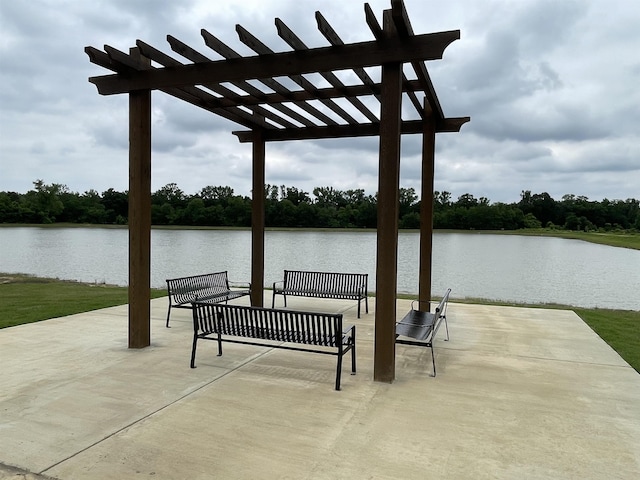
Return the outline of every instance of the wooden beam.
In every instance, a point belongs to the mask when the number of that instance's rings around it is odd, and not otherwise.
[[[271,55],[275,53],[268,47],[240,25],[236,25],[236,30],[241,41],[250,48],[260,55]],[[358,123],[351,115],[331,99],[318,99],[321,103],[349,124],[354,125]],[[314,84],[309,81],[302,74],[290,74],[288,77],[305,90],[314,93],[317,89]],[[311,50],[304,50],[305,53]]]
[[[151,91],[133,91],[129,95],[129,215],[128,219],[129,233],[129,282],[128,291],[129,309],[128,313],[129,327],[128,348],[142,348],[150,345],[150,261],[151,211]],[[137,49],[132,49],[132,55],[137,55]]]
[[[201,33],[206,45],[227,59],[232,59],[234,60],[243,58],[238,53],[234,51],[220,40],[202,28]],[[337,125],[338,123],[310,104],[303,101],[299,101],[292,99],[293,104],[320,121],[328,125]],[[259,77],[257,80],[264,84],[275,92],[288,98],[293,93],[280,83],[272,78]],[[242,86],[245,91],[251,93],[252,91]],[[239,81],[246,85],[251,85],[243,80]],[[237,86],[241,86],[236,82],[230,82]],[[300,122],[309,126],[305,121]]]
[[[431,121],[425,120],[424,124],[422,154],[422,171],[420,217],[420,245],[419,268],[419,310],[430,312],[430,301],[432,290],[432,259],[433,237],[433,206],[434,184],[435,144],[435,120],[432,112]],[[425,110],[429,109],[426,98],[425,100]]]
[[[265,144],[262,130],[257,129],[253,131],[252,174],[252,215],[251,280],[251,305],[262,307],[264,299],[263,288],[264,284],[265,220]]]
[[[136,90],[148,90],[211,83],[229,82],[269,77],[287,76],[322,71],[332,71],[362,67],[369,67],[389,63],[403,63],[418,60],[432,60],[441,59],[447,46],[460,38],[459,30],[418,35],[403,39],[393,38],[383,41],[369,41],[340,46],[323,47],[303,52],[287,52],[241,58],[231,62],[222,60],[203,64],[193,64],[178,68],[163,68],[135,72],[131,76],[113,75],[92,77],[88,80],[96,85],[100,94],[107,95],[126,93]]]
[[[276,128],[273,125],[266,123],[262,117],[257,117],[236,107],[220,108],[221,100],[206,92],[194,86],[187,86],[179,88],[164,88],[159,90],[163,92],[235,122],[250,128],[260,127],[263,128]],[[112,61],[127,68],[127,74],[131,74],[132,72],[153,69],[150,64],[142,65],[135,58],[105,44],[105,50]],[[165,62],[169,63],[169,66],[181,65],[180,63],[155,49],[139,41],[138,44],[138,50],[149,54],[148,58],[150,58],[159,63]]]
[[[383,28],[379,24],[375,15],[368,2],[365,6],[365,17],[368,25],[375,38],[380,41],[384,41],[388,36],[384,33]],[[423,113],[423,109],[421,108],[421,104],[415,93],[411,92],[407,95],[417,111],[422,117]],[[403,74],[403,84],[408,82],[407,76]],[[397,31],[394,31],[392,35],[397,35]]]
[[[287,99],[283,99],[276,102],[266,98],[266,94],[246,81],[233,82],[233,85],[247,92],[250,95],[241,95],[219,84],[207,84],[207,87],[222,95],[221,101],[226,102],[224,106],[234,106],[242,105],[247,106],[251,105],[270,104],[273,108],[305,126],[315,126],[315,124],[302,115],[288,107],[277,103],[288,101]],[[168,35],[167,39],[173,51],[181,55],[194,63],[206,63],[211,61],[209,58],[170,35]]]
[[[271,129],[264,132],[264,140],[268,142],[279,141],[304,140],[336,138],[351,138],[369,136],[377,136],[380,132],[380,123],[364,123],[366,124],[352,125],[324,126],[293,129]],[[436,129],[436,133],[458,132],[463,124],[469,121],[470,117],[462,117],[460,118],[447,118],[437,124]],[[424,130],[424,120],[413,120],[411,121],[402,121],[400,128],[401,134],[422,134]],[[252,131],[233,131],[232,133],[238,137],[240,143],[247,143],[252,141],[253,136]]]
[[[329,42],[332,46],[340,46],[344,45],[344,42],[318,10],[315,14],[318,29]],[[373,87],[375,83],[368,74],[362,67],[352,68],[354,72],[366,86],[370,87],[372,92],[378,101],[382,101],[378,91],[374,91]]]
[[[221,107],[244,106],[250,107],[256,105],[267,104],[277,109],[279,103],[300,101],[301,102],[326,98],[345,98],[374,95],[379,98],[380,90],[380,83],[369,85],[346,85],[341,88],[330,87],[317,89],[314,93],[304,90],[289,91],[287,94],[279,93],[252,93],[245,95],[237,93],[219,85],[207,85],[207,87],[225,96],[217,99],[217,105]],[[410,80],[403,84],[403,92],[419,91],[423,89],[421,85],[417,80]],[[241,82],[236,82],[233,84],[246,91],[246,86],[235,85]],[[316,126],[316,124],[307,121],[307,126]],[[297,118],[293,118],[301,123],[301,119]],[[286,115],[291,116],[291,114],[283,111]],[[376,116],[375,122],[379,121]],[[149,55],[152,59],[154,55]]]
[[[376,292],[375,315],[374,368],[374,381],[391,383],[395,378],[395,333],[397,282],[397,259],[399,191],[402,89],[402,65],[398,63],[390,63],[382,66],[382,93],[379,157],[379,174],[377,232]],[[390,25],[385,17],[385,33],[389,32]]]
[[[335,88],[342,93],[341,97],[345,98],[348,101],[371,122],[378,122],[378,117],[372,112],[356,97],[346,95],[346,87],[338,77],[332,72],[319,72],[320,75]],[[302,40],[278,18],[275,19],[277,29],[279,36],[293,48],[298,51],[305,51],[310,50]],[[313,93],[317,95],[318,89],[314,87]]]
[[[424,91],[428,102],[428,108],[424,108],[425,118],[433,111],[436,119],[444,119],[444,114],[436,93],[435,88],[428,73],[426,66],[423,61],[412,61],[411,64]],[[392,16],[396,29],[401,37],[406,37],[413,36],[414,32],[409,19],[403,0],[392,0]]]

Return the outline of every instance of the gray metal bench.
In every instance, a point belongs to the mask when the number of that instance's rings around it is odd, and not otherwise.
[[[431,348],[431,352],[433,368],[433,376],[436,377],[436,370],[433,343],[436,333],[444,321],[446,332],[445,342],[449,340],[449,335],[446,314],[449,297],[451,289],[448,289],[433,313],[414,310],[412,301],[412,308],[402,320],[396,323],[396,344],[412,345]],[[413,340],[399,337],[404,337],[413,338]]]
[[[196,302],[193,305],[193,320],[194,330],[191,360],[191,368],[195,368],[197,340],[212,340],[218,342],[218,356],[222,355],[222,342],[236,343],[332,355],[337,356],[337,366],[335,384],[335,389],[340,390],[342,359],[347,352],[351,351],[352,375],[356,374],[355,341],[355,325],[342,326],[343,314],[335,314],[273,309],[226,304],[216,304]],[[291,344],[305,345],[300,347]]]
[[[272,308],[275,308],[275,295],[283,295],[285,308],[287,295],[339,299],[351,299],[358,300],[357,318],[360,318],[361,306],[361,301],[365,300],[366,311],[368,314],[368,299],[367,295],[368,281],[368,274],[340,273],[284,270],[284,281],[273,282]]]
[[[191,309],[193,301],[210,302],[215,303],[224,302],[250,294],[250,283],[230,282],[226,271],[212,273],[172,279],[166,279],[169,299],[169,304],[166,322],[166,326],[168,329],[171,310],[172,308],[182,308]]]

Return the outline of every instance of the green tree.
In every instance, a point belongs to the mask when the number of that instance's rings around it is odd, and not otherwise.
[[[205,206],[210,206],[219,204],[225,206],[229,199],[233,197],[234,192],[233,188],[226,186],[207,186],[202,189],[197,195],[203,200]]]
[[[102,193],[102,203],[104,206],[106,214],[106,219],[107,223],[118,224],[125,223],[128,216],[128,192],[119,192],[111,188]]]
[[[294,187],[285,187],[283,184],[281,187],[281,200],[286,200],[290,202],[295,206],[298,206],[302,203],[310,203],[311,201],[308,193],[298,189]]]
[[[14,192],[0,192],[0,223],[18,223],[22,221],[22,209],[20,203],[20,195]]]
[[[169,204],[174,208],[186,206],[187,199],[183,191],[178,187],[176,183],[169,183],[152,194],[152,204],[161,206],[165,204]]]
[[[399,223],[399,228],[404,229],[420,229],[420,215],[416,212],[409,212],[402,216]]]
[[[34,190],[28,191],[25,197],[25,203],[30,214],[32,223],[51,223],[55,222],[57,217],[63,212],[64,206],[60,197],[64,193],[68,192],[67,185],[57,184],[46,185],[40,178],[34,182]]]
[[[527,228],[540,228],[542,227],[542,223],[531,213],[527,213],[524,217],[524,227]]]
[[[415,212],[416,203],[418,198],[414,188],[399,188],[399,218],[402,219],[406,215],[410,213]],[[411,226],[406,228],[412,228]]]

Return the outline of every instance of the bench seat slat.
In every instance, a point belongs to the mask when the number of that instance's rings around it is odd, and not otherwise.
[[[411,310],[396,326],[396,335],[414,338],[418,340],[426,340],[432,332],[434,323],[435,315],[429,312],[424,312],[416,310]]]

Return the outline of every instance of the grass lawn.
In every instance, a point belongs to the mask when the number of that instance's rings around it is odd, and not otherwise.
[[[99,284],[91,284],[21,275],[0,273],[0,328],[34,322],[128,303],[128,288]],[[166,295],[166,290],[157,290],[153,289],[150,297],[155,298]]]
[[[574,310],[581,318],[623,358],[637,371],[640,372],[640,312],[636,311],[607,310],[599,309],[582,309],[574,308]]]
[[[29,276],[0,273],[0,328],[2,328],[124,304],[128,303],[128,288],[97,284],[90,284]],[[530,305],[534,307],[572,309],[602,338],[615,350],[636,370],[640,372],[640,311],[574,308],[560,305]],[[166,296],[166,290],[152,289],[151,298]],[[479,300],[473,303],[495,303]]]

